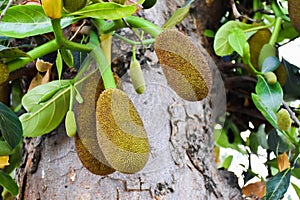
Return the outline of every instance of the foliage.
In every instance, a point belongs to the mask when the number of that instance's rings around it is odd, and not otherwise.
[[[248,90],[243,92],[247,94],[242,97],[244,100],[251,101],[245,107],[250,107],[259,111],[256,115],[241,118],[240,113],[229,111],[227,121],[224,127],[226,131],[226,126],[235,126],[239,135],[243,131],[248,130],[250,133],[246,140],[235,140],[237,134],[233,135],[229,135],[225,130],[220,134],[215,134],[216,144],[221,147],[232,148],[244,154],[246,149],[249,159],[249,167],[245,166],[244,183],[246,186],[248,181],[255,176],[265,181],[266,192],[261,196],[261,191],[254,191],[252,187],[244,187],[243,191],[244,195],[251,197],[264,197],[267,199],[281,199],[286,192],[290,184],[290,177],[295,175],[294,171],[299,171],[299,154],[300,150],[299,133],[298,107],[289,106],[293,101],[299,99],[299,94],[290,92],[296,87],[295,82],[299,81],[300,77],[295,78],[293,84],[286,85],[286,80],[295,74],[288,72],[292,65],[280,61],[276,51],[277,45],[284,41],[292,39],[298,35],[293,27],[290,18],[296,22],[300,20],[298,15],[294,14],[288,15],[287,7],[282,7],[287,2],[272,0],[267,2],[258,0],[254,0],[252,5],[244,1],[235,1],[231,6],[247,9],[254,11],[247,16],[238,15],[245,20],[241,21],[227,17],[222,26],[217,30],[214,40],[214,53],[232,63],[233,67],[229,69],[227,73],[224,74],[226,83],[226,77],[254,77],[255,81]],[[269,173],[267,177],[263,179],[260,174],[253,174],[251,166],[251,160],[250,156],[258,153],[258,148],[265,149],[265,156],[268,160],[265,164]],[[260,30],[267,30],[271,32],[271,38],[266,38],[268,43],[256,45],[252,38],[257,34],[261,34]],[[246,85],[251,85],[244,80],[237,84]],[[270,155],[275,155],[276,159],[271,161]],[[298,195],[299,195],[299,188],[293,185]],[[298,4],[296,0],[287,3]],[[237,64],[243,64],[244,68],[240,68]],[[228,95],[233,95],[228,87]],[[223,165],[228,165],[228,160],[226,159]],[[244,122],[239,122],[235,119],[242,119]],[[271,172],[275,170],[279,172],[275,174]],[[274,161],[279,165],[274,166]],[[233,141],[226,144],[225,141]],[[247,111],[243,113],[247,116]],[[257,67],[254,62],[259,64]],[[263,182],[257,182],[258,185]],[[292,126],[289,124],[293,121]],[[250,122],[252,125],[247,126]],[[259,52],[257,56],[255,52]],[[262,35],[259,37],[266,37]]]
[[[153,44],[158,35],[164,32],[162,28],[142,18],[132,16],[145,4],[145,9],[153,6],[157,2],[152,0],[120,1],[121,0],[105,1],[95,0],[91,1],[51,0],[41,0],[42,5],[35,5],[29,4],[25,5],[17,4],[12,5],[1,2],[1,13],[3,17],[0,22],[0,61],[2,71],[6,70],[1,78],[0,89],[4,86],[12,87],[12,108],[19,115],[19,119],[10,108],[0,102],[0,156],[4,156],[0,172],[0,189],[4,189],[3,196],[8,197],[15,196],[19,193],[17,185],[11,176],[11,172],[17,167],[21,160],[20,150],[22,137],[37,137],[48,133],[55,129],[65,118],[66,132],[71,137],[76,135],[76,146],[80,157],[83,163],[92,173],[103,174],[111,173],[116,170],[128,173],[135,173],[144,167],[149,155],[149,148],[148,139],[141,120],[131,104],[130,113],[125,113],[127,104],[120,102],[120,97],[115,98],[111,97],[111,101],[117,100],[117,107],[112,109],[112,115],[103,114],[110,105],[110,99],[104,96],[99,104],[93,98],[106,90],[107,91],[116,90],[116,82],[110,66],[111,58],[111,37],[115,36],[133,46],[133,59],[137,68],[131,71],[134,82],[136,88],[142,83],[144,89],[143,75],[135,56],[135,47],[147,44]],[[188,1],[176,11],[164,25],[164,29],[170,29],[182,21],[188,13],[193,0]],[[209,82],[210,78],[209,73],[203,78],[202,69],[196,70],[195,65],[199,65],[204,71],[208,71],[208,65],[204,64],[192,63],[189,70],[202,80],[202,87],[210,87],[205,81]],[[116,124],[109,123],[109,130],[120,130],[120,138],[106,130],[101,131],[98,126],[106,126],[105,120],[98,120],[97,123],[91,124],[96,120],[96,116],[114,118],[106,120],[118,120]],[[116,34],[118,29],[130,27],[139,38],[138,42]],[[104,137],[96,137],[99,133],[116,138],[116,144],[101,149],[99,144],[104,142]],[[35,64],[36,59],[36,67],[33,71],[34,76],[26,72],[24,66],[30,63]],[[176,58],[178,62],[187,62],[189,55],[187,54],[177,58],[175,54],[172,59]],[[128,163],[124,169],[123,157],[132,157],[132,162]],[[99,83],[100,75],[103,86],[100,90],[96,84],[91,86],[91,82]],[[85,105],[84,110],[80,111],[74,110],[75,105]],[[76,75],[69,77],[65,75],[77,70]],[[64,28],[70,31],[68,37],[62,32]],[[85,53],[90,53],[88,59],[83,63]],[[190,43],[188,37],[181,34],[182,38]],[[122,148],[129,148],[131,152],[123,152]],[[76,27],[77,32],[71,33],[72,27]],[[91,108],[96,108],[93,112],[85,113]],[[161,45],[167,45],[167,41],[160,41]],[[199,51],[195,46],[191,45],[192,50]],[[124,128],[133,132],[123,133]],[[131,116],[135,113],[133,121],[126,114]],[[118,116],[113,116],[114,112],[119,112]],[[30,43],[18,43],[30,40]],[[92,163],[100,165],[95,168]],[[127,98],[124,92],[122,99]],[[74,69],[74,65],[82,67]],[[6,96],[0,91],[0,96]],[[8,99],[11,94],[5,94]],[[79,123],[81,118],[85,122]],[[89,113],[91,119],[86,117]],[[138,158],[143,158],[141,163]],[[138,135],[133,131],[139,131]],[[139,94],[144,91],[138,90]],[[90,77],[94,77],[93,82]],[[87,124],[85,119],[89,119]],[[140,153],[140,157],[135,154]],[[84,32],[85,27],[88,31]]]

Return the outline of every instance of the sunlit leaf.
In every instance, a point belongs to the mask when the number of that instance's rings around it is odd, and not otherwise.
[[[189,0],[180,8],[175,11],[171,17],[167,20],[163,26],[163,28],[168,28],[166,29],[172,28],[176,25],[180,23],[187,15],[189,12],[191,3],[195,0]]]
[[[34,137],[48,133],[53,130],[59,125],[66,113],[69,107],[69,98],[70,92],[67,86],[71,84],[69,80],[62,80],[60,81],[53,81],[49,83],[41,85],[36,87],[30,91],[23,97],[22,101],[23,107],[29,112],[20,116],[23,127],[24,136],[29,137]],[[40,102],[42,97],[49,92],[56,90],[56,92],[48,101]]]
[[[282,198],[286,192],[288,188],[290,183],[291,170],[290,168],[286,170],[279,173],[270,179],[266,184],[266,200],[278,200]]]
[[[247,42],[247,39],[242,29],[238,28],[234,28],[230,33],[228,36],[228,41],[232,48],[241,56],[245,55],[244,54],[243,51],[244,47]]]
[[[70,15],[81,16],[79,17],[86,18],[106,19],[115,20],[120,19],[131,15],[135,13],[136,11],[136,5],[132,4],[133,5],[123,5],[112,2],[101,2],[99,3],[92,4],[88,6],[87,6],[80,10],[69,14]]]
[[[225,157],[227,158],[223,161],[222,166],[223,167],[226,169],[228,169],[230,166],[232,162],[233,158],[232,154],[231,156]]]
[[[23,38],[31,36],[38,35],[50,32],[53,30],[51,24],[50,18],[45,15],[43,10],[41,6],[35,5],[18,5],[9,8],[2,20],[0,24],[0,35],[16,38]],[[63,28],[69,25],[75,21],[73,17],[61,18],[61,24]]]
[[[246,30],[252,29],[253,25],[247,24],[242,22],[234,21],[229,21],[225,24],[219,29],[218,30],[215,36],[214,44],[214,48],[215,52],[218,56],[224,56],[232,54],[234,51],[234,50],[229,43],[228,38],[229,35],[234,28],[238,28],[244,30],[246,37],[248,40],[254,33],[255,35],[256,31],[252,31],[246,32]]]
[[[274,112],[278,112],[277,111],[281,105],[283,100],[283,92],[281,87],[279,83],[278,82],[273,85],[268,84],[266,80],[261,76],[258,76],[258,81],[255,90],[256,90],[256,94],[260,97],[261,101],[269,108],[273,110]]]
[[[296,184],[292,183],[291,183],[299,199],[300,199],[300,189]]]
[[[10,109],[1,102],[0,103],[0,130],[4,138],[11,147],[12,149],[16,147],[20,142],[22,137],[22,126],[18,118],[15,114],[15,113],[10,110],[12,109]]]

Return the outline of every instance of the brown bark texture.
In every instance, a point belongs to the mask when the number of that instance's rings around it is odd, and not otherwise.
[[[183,100],[169,87],[160,67],[156,56],[151,49],[144,52],[144,56],[150,59],[141,66],[146,80],[146,92],[142,95],[135,94],[127,73],[122,78],[123,88],[132,100],[141,116],[146,129],[151,147],[151,155],[145,168],[138,173],[129,175],[116,172],[107,176],[100,176],[94,175],[84,168],[77,156],[73,138],[67,137],[63,124],[51,133],[41,137],[24,140],[24,160],[17,174],[21,192],[17,199],[32,200],[69,200],[126,199],[130,200],[165,199],[175,200],[188,199],[241,199],[241,195],[234,176],[229,172],[217,170],[214,155],[213,124],[217,115],[224,113],[225,103],[225,94],[221,79],[216,67],[201,45],[201,33],[208,23],[221,12],[222,6],[219,1],[208,1],[200,0],[193,3],[191,13],[178,28],[193,39],[206,56],[213,75],[213,86],[210,96],[199,102],[188,102]],[[159,0],[155,7],[140,14],[157,24],[162,25],[172,12],[185,2],[178,0]],[[119,40],[114,40],[113,48],[114,56],[119,57],[122,62],[128,62],[125,52],[130,52],[130,48]],[[131,34],[130,29],[119,34]]]

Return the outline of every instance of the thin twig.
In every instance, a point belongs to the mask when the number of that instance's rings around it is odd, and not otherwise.
[[[295,114],[292,110],[287,104],[284,100],[282,103],[284,108],[289,112],[291,118],[297,126],[298,127],[300,127],[300,122]]]
[[[9,0],[8,4],[7,5],[3,11],[0,16],[0,21],[1,23],[2,19],[5,15],[7,11],[13,2],[15,0]]]
[[[232,0],[230,1],[231,5],[233,14],[234,15],[236,19],[244,18],[252,22],[258,22],[260,21],[251,18],[245,15],[240,14],[240,12],[238,10],[234,0]]]
[[[86,20],[83,21],[83,22],[78,28],[74,34],[70,39],[70,41],[74,40],[74,39],[78,34],[79,32],[83,27],[86,23]]]

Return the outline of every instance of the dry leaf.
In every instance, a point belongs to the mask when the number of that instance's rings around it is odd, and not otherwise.
[[[283,171],[291,166],[290,165],[290,164],[288,156],[285,151],[284,153],[278,156],[277,158],[278,164],[278,168],[279,172]]]
[[[257,183],[253,183],[249,184],[246,186],[242,188],[242,192],[245,196],[249,197],[262,198],[265,196],[266,191],[266,187],[265,182],[255,182]]]
[[[35,87],[49,82],[50,80],[51,69],[52,68],[48,69],[45,75],[43,76],[39,73],[37,73],[35,77],[32,80],[29,86],[28,92],[29,91]]]

